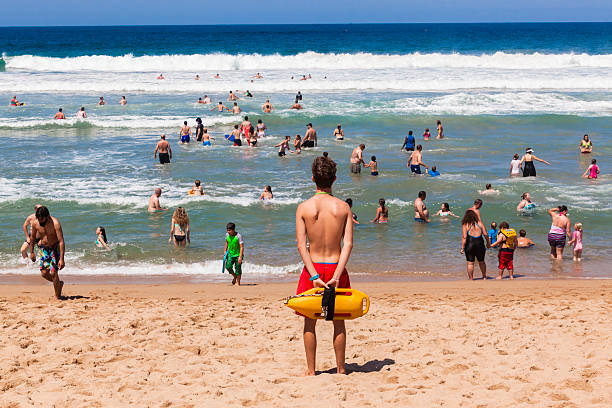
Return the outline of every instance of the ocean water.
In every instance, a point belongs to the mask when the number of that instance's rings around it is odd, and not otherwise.
[[[38,274],[36,266],[21,259],[18,250],[23,241],[22,222],[36,203],[45,204],[62,223],[67,244],[66,275],[132,275],[144,279],[156,275],[185,275],[202,280],[219,280],[226,222],[234,221],[245,240],[245,280],[293,279],[302,267],[295,245],[295,207],[313,193],[309,164],[325,150],[339,165],[335,196],[354,199],[354,210],[363,224],[356,227],[354,251],[349,264],[350,272],[405,279],[456,279],[465,277],[465,259],[460,253],[460,221],[437,219],[428,225],[414,224],[412,202],[419,190],[427,190],[427,206],[433,214],[444,201],[460,216],[477,197],[485,201],[482,214],[485,223],[506,221],[536,242],[535,248],[516,252],[516,273],[526,277],[611,277],[612,179],[609,167],[612,149],[612,23],[573,24],[451,24],[27,28],[0,28],[0,141],[0,275]],[[249,89],[255,96],[238,102],[253,123],[262,118],[269,130],[258,148],[232,148],[222,137],[242,118],[195,103],[204,94],[227,105],[228,91]],[[584,224],[584,261],[574,264],[568,248],[564,262],[550,262],[546,237],[551,222],[546,210],[563,203],[570,208],[570,220]],[[192,245],[178,249],[168,245],[171,213],[149,215],[146,210],[148,197],[157,186],[163,189],[161,204],[173,210],[180,205],[189,211]],[[423,162],[437,166],[442,175],[437,178],[411,176],[406,166],[407,154],[399,150],[408,129],[424,147]],[[273,146],[286,135],[303,134],[309,121],[319,133],[319,148],[279,159]],[[552,166],[537,163],[538,178],[509,178],[509,161],[529,146]],[[193,127],[198,116],[216,139],[211,148],[178,144],[178,129],[185,119]],[[365,157],[377,156],[381,176],[349,175],[349,153],[359,143],[366,143]],[[160,134],[167,133],[174,153],[172,165],[160,166],[152,154]],[[384,196],[391,212],[389,225],[371,225],[378,200]],[[516,213],[516,206],[524,191],[530,192],[538,210],[528,216]],[[113,250],[103,251],[94,247],[96,226],[105,225]],[[580,176],[595,157],[603,172],[597,181],[585,180]],[[435,120],[443,121],[446,139],[422,141],[425,127],[435,135]],[[577,145],[587,132],[596,146],[593,155],[580,155]],[[202,179],[205,197],[190,197],[185,194],[196,178]],[[276,198],[266,205],[257,199],[266,184],[271,185]],[[298,89],[304,95],[302,112],[288,110]],[[342,143],[334,141],[330,134],[339,122],[347,135]],[[501,194],[484,197],[478,193],[490,182]],[[263,114],[260,107],[267,98],[276,108],[272,114]],[[495,273],[496,253],[490,250],[487,260],[491,275]],[[16,109],[7,105],[14,94],[27,105]],[[51,119],[60,106],[69,119],[59,122]],[[89,119],[77,122],[75,113],[84,105]],[[128,99],[128,106],[117,105],[122,94]],[[96,106],[101,95],[108,105]],[[260,71],[264,79],[251,78]],[[161,72],[167,79],[155,80]],[[307,73],[312,79],[299,81]]]

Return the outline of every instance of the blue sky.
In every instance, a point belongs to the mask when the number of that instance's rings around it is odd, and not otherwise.
[[[493,22],[612,21],[612,0],[418,0],[301,0],[170,0],[166,1],[154,0],[42,0],[12,1],[4,0],[0,17],[0,26],[83,25],[213,24],[349,23],[422,22]]]

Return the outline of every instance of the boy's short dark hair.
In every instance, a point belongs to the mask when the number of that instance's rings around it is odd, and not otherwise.
[[[315,184],[320,188],[329,188],[333,183],[335,179],[336,171],[336,163],[332,160],[326,157],[321,156],[314,159],[312,166],[312,173]]]
[[[36,218],[39,220],[44,218],[48,218],[50,215],[48,208],[44,206],[41,206],[36,209],[35,214]]]
[[[526,231],[523,229],[522,228],[519,232],[519,236],[521,237],[525,237],[526,235]]]
[[[502,229],[507,229],[509,228],[509,224],[507,222],[503,221],[504,222],[501,222],[499,226],[501,230]]]
[[[234,223],[230,222],[228,224],[227,222],[226,229],[232,230],[235,230],[236,229],[236,225]]]

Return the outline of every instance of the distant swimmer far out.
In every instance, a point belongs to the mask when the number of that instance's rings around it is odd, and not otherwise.
[[[62,120],[65,119],[65,115],[62,108],[59,108],[57,113],[54,115],[54,119],[58,119]]]
[[[166,78],[162,75],[164,74],[159,73],[161,74],[157,77],[158,80],[162,80]]]
[[[11,106],[23,106],[26,105],[22,102],[19,102],[17,99],[16,95],[14,95],[11,100],[10,103]]]

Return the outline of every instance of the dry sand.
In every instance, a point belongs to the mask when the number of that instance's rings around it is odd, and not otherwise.
[[[296,407],[356,407],[379,406],[424,407],[612,407],[612,281],[520,281],[513,282],[359,283],[353,285],[369,294],[373,303],[369,315],[348,323],[347,376],[335,375],[330,322],[319,322],[317,369],[323,373],[315,377],[300,377],[305,368],[300,319],[278,300],[294,291],[295,285],[273,284],[237,287],[216,284],[87,286],[66,284],[65,293],[73,298],[59,303],[52,299],[49,285],[0,285],[0,311],[2,330],[0,346],[0,407],[125,407],[218,407],[237,406]]]

